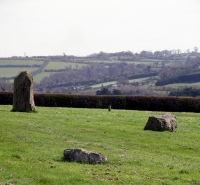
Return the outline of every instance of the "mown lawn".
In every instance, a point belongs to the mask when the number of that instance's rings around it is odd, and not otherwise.
[[[150,115],[164,114],[162,112],[119,110],[113,110],[109,112],[105,109],[89,109],[37,107],[36,113],[29,113],[11,112],[12,106],[8,105],[0,105],[0,184],[34,185],[43,184],[53,185],[76,184],[163,184],[200,184],[200,114],[196,113],[172,113],[177,116],[178,124],[178,132],[174,133],[170,132],[162,132],[144,131],[143,129]],[[84,148],[88,150],[100,152],[108,156],[109,161],[101,165],[95,165],[83,164],[72,162],[65,162],[62,160],[63,152],[67,148]]]

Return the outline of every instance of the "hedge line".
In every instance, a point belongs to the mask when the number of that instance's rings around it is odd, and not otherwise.
[[[118,96],[109,96],[111,95],[106,96],[86,95],[74,95],[52,94],[34,94],[34,98],[36,106],[57,107],[63,107],[86,108],[108,108],[108,105],[111,105],[113,109],[141,110],[158,111],[182,112],[200,112],[200,98],[180,97],[156,97],[134,96],[126,96],[122,95]],[[0,105],[13,105],[13,93],[0,92]]]

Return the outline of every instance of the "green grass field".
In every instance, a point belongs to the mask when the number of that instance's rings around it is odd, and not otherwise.
[[[144,61],[157,62],[162,62],[164,60],[156,59],[141,59]]]
[[[110,85],[117,84],[117,81],[111,81],[109,82],[96,84],[91,86],[93,88],[98,88],[102,87],[102,84],[105,88],[106,87]],[[145,80],[150,79],[150,77],[147,77],[143,78],[133,79],[129,80],[129,83],[136,82],[140,82]],[[156,75],[155,77],[157,77]]]
[[[11,67],[7,68],[0,68],[0,78],[3,77],[10,77],[17,76],[20,72],[24,71],[28,71],[31,72],[37,70],[37,68],[26,67],[20,68],[21,67],[16,67],[12,68],[14,67]]]
[[[0,65],[34,65],[35,64],[40,65],[44,62],[43,61],[29,60],[0,60]]]
[[[70,62],[72,63],[66,62],[59,62],[55,61],[53,62],[49,62],[47,66],[44,68],[47,70],[53,69],[55,70],[69,68],[75,69],[76,68],[78,69],[84,66],[87,66],[87,64],[74,63]]]
[[[37,68],[25,67],[7,67],[3,68],[0,68],[0,78],[3,77],[11,77],[16,76],[22,71],[27,71],[31,72],[37,70]],[[0,60],[0,65],[33,65],[35,64],[39,65],[43,64],[43,61],[29,60]],[[13,81],[12,79],[11,82]]]
[[[151,78],[147,77],[143,77],[145,78],[141,78],[129,80],[129,83],[136,82],[140,82]]]
[[[111,81],[109,82],[101,83],[90,86],[93,88],[101,88],[103,84],[104,87],[106,87],[110,85],[116,84],[118,82],[116,81]]]
[[[107,109],[89,109],[36,107],[36,113],[31,113],[11,112],[12,106],[8,105],[0,105],[0,184],[30,185],[41,185],[90,184],[139,184],[137,185],[146,184],[178,185],[187,184],[200,184],[200,114],[196,113],[174,113],[178,121],[178,132],[156,132],[143,130],[149,116],[163,114],[162,112],[139,111],[125,110],[113,110],[109,113]],[[105,154],[109,158],[107,163],[100,165],[93,165],[70,162],[65,162],[62,160],[63,152],[67,148],[81,148]]]
[[[87,60],[84,62],[95,63],[119,63],[122,61],[114,60]]]
[[[165,85],[165,87],[178,87],[176,88],[181,87],[191,87],[200,86],[200,82],[196,82],[198,83],[177,83]]]
[[[129,61],[126,63],[138,65],[139,64],[152,65],[153,65],[153,62],[147,61]],[[159,64],[161,64],[160,61]]]
[[[42,72],[38,74],[33,77],[33,81],[37,83],[41,83],[39,82],[45,77],[49,77],[51,73],[54,73],[52,72]]]

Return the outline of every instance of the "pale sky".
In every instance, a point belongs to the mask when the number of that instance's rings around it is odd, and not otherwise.
[[[198,47],[200,52],[200,0],[0,0],[0,57],[23,56],[25,52],[27,56],[52,55],[60,55],[64,54],[69,55],[84,56],[102,51],[110,53],[114,52],[125,51],[139,52],[143,50],[152,51],[168,49],[168,50],[179,49],[183,52],[187,49],[193,50],[194,47]]]

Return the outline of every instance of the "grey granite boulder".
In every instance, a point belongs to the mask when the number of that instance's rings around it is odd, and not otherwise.
[[[154,116],[149,117],[149,118],[144,128],[144,130],[163,131],[167,130],[175,132],[177,127],[177,121],[175,115],[169,114],[171,113],[165,113],[167,114]]]
[[[86,150],[81,148],[76,148],[78,149],[68,149],[64,150],[64,160],[69,161],[83,162],[91,164],[100,164],[106,161],[107,161],[107,157],[104,155],[103,154],[89,151]]]

